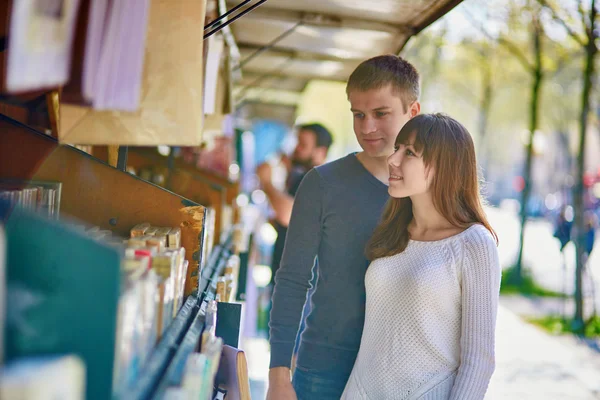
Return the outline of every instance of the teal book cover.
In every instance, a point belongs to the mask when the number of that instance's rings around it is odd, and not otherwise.
[[[119,291],[121,251],[86,237],[64,223],[47,219],[41,216],[15,209],[4,218],[7,243],[7,308],[5,340],[7,361],[24,356],[76,354],[86,363],[86,400],[110,399],[112,390],[116,327]]]

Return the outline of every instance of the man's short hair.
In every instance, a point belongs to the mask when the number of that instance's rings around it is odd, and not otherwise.
[[[305,130],[309,131],[314,133],[316,138],[316,147],[322,147],[329,148],[333,142],[333,138],[329,130],[322,125],[318,123],[314,123],[310,124],[306,124],[298,126],[298,132]]]
[[[408,112],[408,107],[419,98],[420,93],[419,74],[415,67],[412,64],[400,57],[395,55],[382,55],[366,60],[359,65],[350,76],[347,84],[346,91],[348,95],[353,91],[366,91],[374,89],[379,89],[391,84],[394,92],[401,97],[404,107],[404,112]]]

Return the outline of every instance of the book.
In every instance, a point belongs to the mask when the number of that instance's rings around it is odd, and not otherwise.
[[[7,287],[6,308],[10,310],[12,317],[6,321],[5,354],[7,362],[21,358],[51,354],[73,354],[81,358],[86,366],[86,400],[106,399],[111,397],[114,363],[117,311],[120,292],[122,250],[88,237],[84,233],[61,222],[52,220],[16,207],[6,220],[7,252],[6,277]]]
[[[99,0],[91,2],[89,9],[82,75],[82,89],[84,98],[95,110],[117,110],[134,112],[139,108],[141,91],[150,0],[128,1],[115,1]]]
[[[27,357],[13,361],[0,370],[0,398],[5,399],[34,400],[50,400],[54,399],[69,400],[85,400],[85,365],[79,357],[69,355],[67,356]]]
[[[0,180],[0,199],[8,201],[11,207],[17,206],[30,211],[38,212],[53,219],[58,219],[60,215],[60,202],[62,183],[49,181],[27,181],[8,179]]]
[[[6,90],[11,93],[18,93],[43,89],[53,88],[64,85],[68,81],[71,64],[71,51],[74,35],[77,13],[79,6],[79,0],[45,1],[20,0],[12,2],[10,18],[10,30],[6,71]]]
[[[0,223],[0,293],[6,293],[6,277],[5,268],[6,262],[6,238],[3,225]],[[3,364],[4,346],[4,336],[6,312],[5,301],[5,296],[0,294],[0,368]]]

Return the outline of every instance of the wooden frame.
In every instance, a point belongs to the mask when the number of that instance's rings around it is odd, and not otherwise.
[[[62,182],[61,213],[71,216],[124,237],[129,237],[129,231],[135,225],[145,221],[156,226],[182,227],[182,245],[186,250],[186,258],[189,262],[185,296],[197,292],[203,228],[204,224],[205,208],[190,200],[114,168],[70,146],[58,145],[57,141],[18,123],[1,117],[0,125],[0,177],[27,180],[48,180]]]
[[[239,182],[232,182],[227,179],[209,171],[200,170],[180,160],[174,160],[172,168],[169,168],[168,157],[162,156],[150,148],[142,148],[130,147],[128,152],[127,165],[138,171],[145,168],[150,168],[166,177],[166,187],[170,190],[205,206],[215,208],[215,228],[213,245],[218,244],[222,233],[223,206],[229,206],[233,208],[233,224],[238,223],[239,213],[236,206],[236,199],[239,192]],[[108,160],[107,146],[93,146],[93,155],[102,160]]]

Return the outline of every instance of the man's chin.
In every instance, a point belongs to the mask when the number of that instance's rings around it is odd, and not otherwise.
[[[370,150],[364,149],[364,153],[370,158],[375,159],[383,158],[387,159],[389,156],[393,154],[393,150],[392,152],[388,152],[381,150]]]
[[[295,167],[309,169],[315,166],[313,164],[310,160],[308,161],[292,160],[292,166]]]

